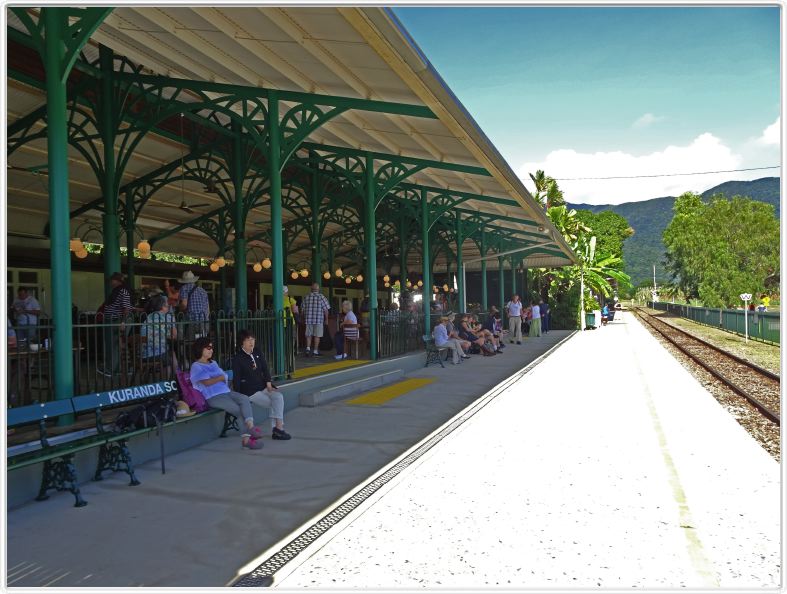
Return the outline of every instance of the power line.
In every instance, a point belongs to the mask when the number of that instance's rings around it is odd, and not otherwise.
[[[623,176],[601,177],[566,178],[556,178],[556,181],[569,181],[592,180],[634,179],[641,178],[652,178],[663,177],[680,176],[699,175],[725,173],[750,171],[772,169],[777,169],[782,166],[769,166],[767,167],[763,167],[739,169],[730,170],[682,173],[659,174],[651,175]]]

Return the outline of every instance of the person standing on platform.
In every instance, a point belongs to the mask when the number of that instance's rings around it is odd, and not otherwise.
[[[111,292],[104,305],[103,317],[104,325],[104,369],[96,368],[99,374],[109,377],[119,372],[120,360],[119,354],[121,349],[120,345],[121,333],[125,339],[126,330],[125,323],[126,319],[133,310],[130,290],[125,286],[123,274],[116,272],[110,278]]]
[[[38,301],[30,294],[26,288],[19,288],[17,293],[18,297],[13,303],[13,308],[16,315],[16,322],[18,338],[19,342],[24,342],[29,341],[34,343],[37,339],[37,333],[35,329],[41,309]]]
[[[184,312],[189,323],[187,327],[186,338],[191,341],[202,336],[207,336],[209,332],[208,324],[209,320],[209,302],[207,292],[201,287],[196,284],[200,277],[194,275],[192,271],[187,271],[179,280],[181,286],[179,291],[180,309]]]
[[[541,337],[541,315],[540,306],[535,301],[531,301],[531,319],[529,333],[529,337]]]
[[[548,334],[549,328],[549,314],[550,312],[548,303],[542,299],[539,301],[539,305],[541,313],[541,331],[544,335]]]
[[[511,300],[506,305],[506,310],[509,317],[509,328],[510,336],[509,338],[512,345],[516,339],[516,344],[521,345],[522,337],[522,330],[521,326],[522,322],[522,311],[523,305],[518,294],[513,294]]]
[[[302,305],[305,324],[306,348],[305,352],[306,356],[314,355],[319,357],[319,342],[323,335],[324,325],[327,319],[330,307],[327,299],[320,292],[320,285],[316,282],[312,284],[310,294],[303,299]],[[313,343],[313,350],[310,350],[310,343]]]
[[[167,300],[171,311],[173,311],[177,308],[179,300],[179,292],[175,279],[164,279],[164,289],[166,293]]]
[[[298,348],[298,318],[299,310],[296,300],[289,295],[289,288],[285,285],[283,288],[283,300],[284,320],[285,336],[286,344],[290,346],[287,352],[291,353],[293,356],[297,354]]]

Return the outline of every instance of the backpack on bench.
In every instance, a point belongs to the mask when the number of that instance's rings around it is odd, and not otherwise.
[[[134,431],[132,430],[155,427],[160,423],[162,424],[176,420],[177,407],[174,400],[170,398],[161,398],[144,404],[141,404],[128,411],[121,412],[116,419],[113,425],[114,431],[119,432]]]

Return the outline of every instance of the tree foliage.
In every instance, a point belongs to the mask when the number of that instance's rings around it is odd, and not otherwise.
[[[625,240],[634,234],[634,231],[624,217],[612,211],[605,211],[594,213],[588,210],[578,210],[576,216],[586,227],[590,228],[597,239],[596,248],[600,258],[611,256],[623,257],[623,245]]]
[[[598,307],[597,297],[610,297],[614,290],[612,280],[619,286],[628,286],[631,280],[623,271],[623,262],[621,254],[623,240],[613,233],[613,237],[607,238],[610,228],[616,228],[615,225],[608,225],[605,233],[604,224],[598,225],[604,233],[604,246],[611,251],[615,250],[614,246],[618,244],[617,253],[605,253],[598,249],[598,238],[597,231],[586,224],[578,217],[576,210],[568,208],[564,205],[550,207],[547,211],[550,220],[581,260],[579,266],[565,267],[552,271],[540,270],[549,280],[549,299],[554,303],[553,314],[570,316],[574,320],[578,315],[580,279],[584,275],[585,294],[584,299],[586,312]],[[601,216],[600,221],[620,223],[617,219]],[[623,218],[623,223],[628,230],[628,225]]]
[[[779,222],[771,205],[739,196],[728,199],[715,194],[706,205],[698,194],[687,192],[675,201],[673,218],[663,233],[663,240],[667,249],[666,260],[667,268],[681,291],[689,298],[698,298],[708,307],[721,307],[738,304],[740,294],[746,292],[756,294],[762,293],[766,287],[765,280],[779,271]]]

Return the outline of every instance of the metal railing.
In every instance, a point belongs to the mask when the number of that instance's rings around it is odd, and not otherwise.
[[[234,312],[231,316],[219,311],[211,314],[208,320],[191,320],[181,313],[156,316],[136,312],[123,319],[108,319],[97,323],[95,314],[80,314],[73,325],[73,345],[74,395],[104,391],[174,378],[175,367],[188,370],[193,359],[192,346],[199,336],[208,336],[214,344],[214,359],[224,368],[228,367],[231,356],[237,351],[237,337],[240,330],[247,329],[254,333],[258,347],[268,362],[274,379],[290,378],[294,370],[294,356],[295,326],[277,318],[273,311]],[[8,406],[13,407],[52,400],[53,359],[52,338],[55,329],[50,319],[33,326],[12,326],[17,338],[17,346],[9,347],[7,357],[8,381]],[[275,327],[280,323],[285,337],[285,356],[282,370],[278,368],[275,353]]]
[[[648,307],[692,320],[698,323],[714,327],[743,336],[748,325],[748,336],[752,339],[774,344],[780,344],[780,313],[749,311],[699,307],[678,304],[646,302]]]
[[[423,345],[421,338],[424,333],[424,317],[422,312],[413,312],[394,310],[381,310],[376,310],[378,339],[378,358],[386,358],[401,355],[422,349]]]

